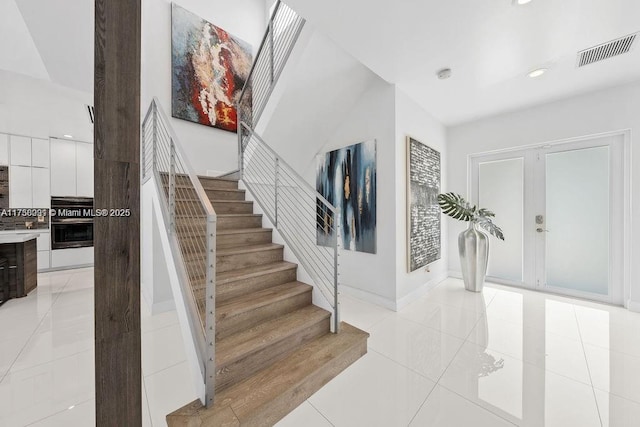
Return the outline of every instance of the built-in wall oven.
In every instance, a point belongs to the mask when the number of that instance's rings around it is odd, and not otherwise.
[[[93,247],[93,198],[83,197],[52,197],[51,202],[51,250],[86,247]]]

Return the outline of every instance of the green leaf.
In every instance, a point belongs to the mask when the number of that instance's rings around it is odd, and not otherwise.
[[[489,218],[485,217],[479,217],[476,221],[478,225],[484,229],[497,238],[504,241],[504,235],[500,227],[494,224]]]
[[[474,217],[474,213],[473,209],[469,207],[469,203],[461,196],[454,193],[438,194],[438,203],[444,213],[452,218],[464,221],[469,221]]]

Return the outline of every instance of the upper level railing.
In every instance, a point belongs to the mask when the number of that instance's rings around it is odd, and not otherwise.
[[[265,34],[262,41],[245,85],[238,101],[238,112],[239,118],[238,123],[243,122],[254,130],[257,123],[264,110],[275,85],[278,80],[283,69],[306,21],[287,5],[278,0],[276,3]],[[243,134],[239,126],[239,135]]]
[[[248,134],[243,151],[243,182],[280,234],[331,307],[333,312],[332,330],[337,333],[339,329],[338,282],[339,236],[339,211],[314,189],[253,131],[245,123],[240,124]]]
[[[160,204],[170,243],[179,280],[192,335],[196,341],[196,350],[205,389],[204,405],[209,406],[213,403],[215,385],[215,277],[216,255],[216,214],[204,190],[198,177],[192,169],[173,130],[167,117],[155,97],[149,108],[142,125],[142,166],[143,184],[154,177],[160,198]]]

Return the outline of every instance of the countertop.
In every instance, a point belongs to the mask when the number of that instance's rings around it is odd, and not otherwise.
[[[23,243],[33,239],[36,239],[39,235],[39,233],[8,233],[6,234],[0,234],[0,244],[4,244]]]

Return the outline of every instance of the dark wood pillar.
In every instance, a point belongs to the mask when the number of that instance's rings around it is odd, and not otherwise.
[[[141,8],[141,0],[95,0],[95,59],[94,94],[95,114],[94,137],[94,166],[95,188],[94,205],[96,209],[130,209],[131,217],[96,217],[94,224],[95,273],[95,354],[96,426],[141,426],[141,342],[140,319],[140,198],[139,194],[140,110]]]

